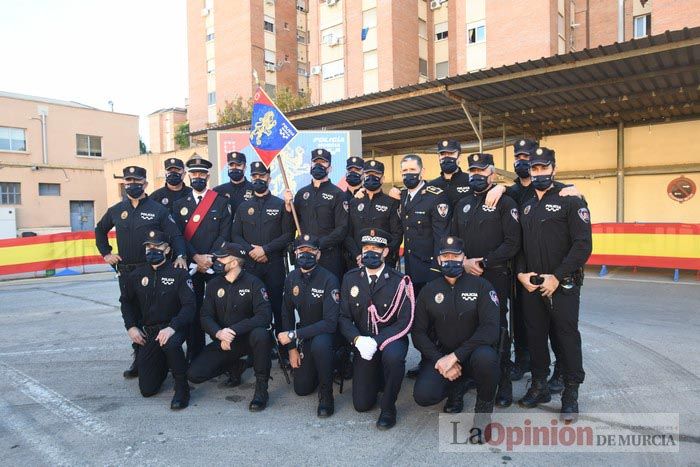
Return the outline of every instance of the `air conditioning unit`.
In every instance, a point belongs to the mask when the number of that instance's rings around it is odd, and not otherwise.
[[[310,70],[310,75],[318,75],[321,73],[322,69],[322,67],[320,66],[312,66]]]
[[[265,63],[265,70],[268,72],[274,72],[278,69],[277,68],[275,64]]]
[[[208,8],[203,8],[201,11],[201,16],[204,17],[208,16],[210,13],[210,9]]]
[[[335,5],[340,1],[338,0],[326,0],[326,5],[330,7]]]
[[[275,4],[275,0],[265,0],[265,3],[268,5],[273,5]]]
[[[430,5],[431,10],[435,10],[441,7],[445,0],[431,0]]]
[[[343,38],[343,36],[336,36],[332,34],[329,34],[323,37],[323,41],[324,45],[333,46],[340,44]]]

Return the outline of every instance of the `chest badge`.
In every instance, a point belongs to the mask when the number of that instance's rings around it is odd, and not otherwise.
[[[525,215],[529,214],[531,207],[532,206],[528,205],[524,208],[523,213]]]
[[[120,216],[122,220],[123,220],[127,219],[128,215],[128,213],[126,210],[122,212]]]
[[[496,209],[496,207],[489,207],[486,205],[482,205],[482,210],[485,212],[494,212]]]
[[[195,222],[199,222],[201,218],[202,217],[198,214],[196,214],[194,215],[192,220]]]
[[[476,293],[471,293],[465,292],[461,294],[461,298],[466,301],[473,301],[477,300],[478,294]]]
[[[162,204],[165,205],[167,205],[169,201],[168,198],[163,198],[162,200]]]
[[[304,192],[304,194],[302,196],[303,199],[306,200],[309,198],[310,194],[309,192]]]
[[[463,213],[465,213],[465,214],[469,212],[471,208],[471,205],[467,204],[463,207]]]
[[[294,286],[292,290],[292,293],[295,297],[298,296],[300,291],[299,286]]]
[[[545,206],[546,211],[553,212],[557,212],[562,209],[560,205],[548,204],[545,205]]]
[[[357,286],[353,286],[350,291],[350,295],[354,298],[356,298],[359,294],[359,289]]]
[[[360,213],[361,212],[363,211],[365,206],[364,203],[360,203],[357,207],[357,209]]]
[[[449,209],[448,205],[444,203],[442,203],[437,205],[437,211],[440,216],[444,218],[447,217]]]
[[[376,205],[375,207],[378,212],[385,212],[389,209],[388,208],[387,206],[380,205]]]
[[[180,211],[180,215],[182,216],[186,216],[188,213],[189,212],[187,208],[185,207],[183,207]]]
[[[223,288],[219,288],[217,292],[217,296],[220,298],[224,297],[225,293],[225,289]]]
[[[141,281],[142,286],[147,287],[149,283],[149,281],[148,277],[143,277]]]
[[[255,212],[254,208],[252,207],[250,207],[247,212],[249,216],[252,216]]]
[[[441,304],[442,303],[444,299],[444,295],[441,293],[437,293],[434,298],[434,299],[437,304]]]

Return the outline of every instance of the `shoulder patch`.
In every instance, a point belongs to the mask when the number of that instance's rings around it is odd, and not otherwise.
[[[425,190],[425,191],[435,195],[438,195],[444,192],[443,191],[441,188],[431,185],[428,185]]]
[[[269,301],[269,297],[267,292],[265,288],[264,287],[260,289],[262,297],[265,301]]]
[[[335,303],[340,303],[340,292],[338,289],[334,289],[331,291],[331,295]]]

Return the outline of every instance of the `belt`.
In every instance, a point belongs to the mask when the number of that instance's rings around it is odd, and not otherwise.
[[[147,337],[154,337],[163,329],[167,327],[168,327],[168,325],[162,324],[157,324],[155,325],[146,325],[142,326],[143,330]]]

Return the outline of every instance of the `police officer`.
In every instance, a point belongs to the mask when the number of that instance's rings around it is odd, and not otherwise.
[[[345,192],[346,196],[345,199],[349,202],[355,195],[360,188],[362,188],[362,179],[364,164],[364,160],[362,157],[355,156],[347,158],[346,162],[346,173],[345,180],[349,188]]]
[[[531,387],[519,402],[521,406],[529,408],[551,400],[550,392],[546,381],[549,371],[550,360],[547,337],[552,328],[560,349],[561,367],[565,385],[562,395],[561,418],[566,421],[576,420],[578,413],[578,388],[585,376],[582,364],[581,340],[578,325],[580,290],[583,280],[583,268],[592,251],[592,242],[590,214],[584,201],[574,196],[560,196],[561,189],[553,185],[553,178],[556,172],[554,151],[541,146],[530,159],[531,181],[537,195],[524,204],[521,214],[521,222],[523,233],[523,255],[517,265],[518,279],[526,290],[523,301],[531,360],[533,382]]]
[[[144,192],[147,186],[146,169],[136,166],[128,166],[123,169],[123,178],[126,197],[121,201],[110,207],[95,227],[96,246],[106,263],[110,264],[118,273],[120,292],[124,291],[124,282],[128,274],[145,263],[145,255],[142,243],[146,233],[155,229],[165,232],[171,240],[175,255],[174,267],[185,268],[185,245],[180,231],[166,208],[149,198]],[[139,347],[134,343],[134,359],[130,367],[123,374],[126,379],[138,376],[136,357]],[[108,239],[108,232],[115,226],[118,254],[113,254]]]
[[[184,236],[187,248],[188,263],[193,274],[192,278],[197,304],[197,313],[193,321],[187,341],[187,356],[190,363],[204,347],[205,339],[199,319],[204,293],[205,285],[213,276],[210,270],[213,264],[212,253],[225,242],[230,240],[231,222],[231,212],[226,198],[207,188],[212,163],[196,154],[186,162],[192,189],[192,193],[174,204],[174,217]]]
[[[287,211],[283,200],[271,194],[268,186],[270,179],[270,172],[261,161],[251,162],[250,170],[254,195],[251,199],[245,200],[239,205],[234,217],[232,231],[232,240],[241,245],[249,254],[245,269],[262,280],[268,290],[276,329],[280,330],[282,322],[281,313],[282,295],[286,272],[283,257],[288,244],[291,243],[294,227],[291,212]]]
[[[499,299],[491,284],[476,275],[464,273],[463,262],[466,258],[463,252],[463,242],[459,237],[447,236],[441,243],[439,260],[442,275],[425,286],[418,297],[412,335],[414,344],[428,364],[423,364],[414,386],[414,399],[421,406],[433,405],[447,398],[443,411],[447,413],[460,413],[463,409],[463,398],[466,386],[465,379],[468,374],[476,381],[477,393],[475,408],[475,425],[482,430],[490,421],[499,374],[499,363],[496,348],[499,337]]]
[[[343,278],[341,289],[341,311],[339,327],[343,335],[355,348],[353,363],[353,406],[359,412],[369,411],[375,405],[378,392],[383,392],[380,403],[381,412],[376,425],[381,430],[391,429],[396,423],[396,401],[403,380],[408,343],[407,335],[413,320],[414,302],[413,290],[410,278],[387,266],[384,262],[389,253],[389,238],[387,233],[379,229],[371,228],[361,232],[362,256],[362,267],[351,270]]]
[[[465,271],[470,274],[482,277],[488,281],[497,293],[500,305],[500,326],[504,330],[501,334],[504,338],[501,355],[501,374],[497,404],[503,407],[511,406],[512,401],[512,386],[510,376],[510,342],[506,337],[508,328],[507,315],[511,284],[511,261],[520,250],[521,232],[518,209],[515,201],[507,195],[502,196],[495,207],[491,208],[486,205],[486,196],[492,188],[495,175],[493,156],[489,154],[476,153],[468,156],[470,182],[470,192],[456,204],[451,223],[451,234],[459,237],[465,246]]]
[[[227,153],[228,174],[230,181],[217,186],[212,189],[218,193],[228,198],[231,210],[231,213],[235,213],[240,203],[245,200],[252,198],[253,194],[253,186],[245,177],[246,161],[246,157],[244,153],[234,151]]]
[[[201,383],[229,371],[245,355],[252,354],[254,372],[256,380],[254,396],[249,405],[249,410],[255,412],[264,410],[268,401],[268,381],[270,377],[271,362],[270,355],[273,340],[268,330],[272,317],[269,299],[264,285],[260,279],[242,269],[248,253],[241,245],[227,242],[212,254],[220,265],[216,269],[222,272],[208,283],[202,311],[201,324],[212,340],[192,363],[188,372],[188,379],[194,383]]]
[[[399,201],[385,194],[382,190],[382,185],[384,181],[384,165],[381,161],[372,160],[364,162],[364,177],[363,184],[364,192],[362,198],[354,198],[349,201],[348,232],[344,244],[352,260],[352,268],[360,266],[361,261],[360,231],[370,227],[376,227],[389,233],[391,240],[389,247],[390,253],[385,262],[391,267],[395,267],[402,238],[402,227],[398,212],[399,208]]]
[[[155,201],[162,204],[172,213],[173,205],[178,200],[187,196],[192,192],[191,188],[185,185],[183,179],[185,169],[183,161],[177,158],[169,158],[164,161],[164,165],[166,173],[166,185],[154,191],[150,196]]]
[[[147,397],[156,395],[167,375],[168,370],[172,371],[175,382],[175,393],[171,403],[171,409],[176,410],[183,409],[188,406],[190,395],[186,377],[187,365],[182,347],[188,330],[195,313],[195,300],[190,277],[184,268],[175,269],[166,258],[170,248],[167,237],[163,232],[152,230],[146,234],[144,244],[147,264],[138,267],[127,276],[123,292],[120,297],[122,316],[129,336],[135,344],[141,346],[137,359],[139,386],[142,396]]]
[[[441,171],[440,176],[429,182],[429,184],[440,188],[447,194],[451,208],[453,208],[460,199],[468,193],[469,189],[469,175],[463,172],[459,166],[459,159],[461,152],[461,145],[458,140],[446,139],[437,143],[437,150]]]
[[[286,278],[284,288],[283,324],[278,330],[277,338],[280,344],[287,346],[291,365],[293,369],[294,391],[301,396],[310,394],[319,386],[317,416],[323,419],[334,414],[333,373],[334,335],[336,331],[339,312],[340,293],[338,280],[333,274],[317,264],[320,253],[318,238],[305,234],[295,239],[294,250],[296,261],[296,267]],[[299,316],[299,323],[295,318],[295,310]]]
[[[311,169],[312,183],[300,189],[294,197],[294,204],[299,220],[301,230],[303,234],[316,235],[319,239],[321,254],[319,264],[334,274],[340,280],[343,274],[345,262],[343,257],[342,244],[347,232],[347,216],[348,204],[343,191],[338,187],[330,182],[329,175],[331,168],[331,153],[325,149],[315,149],[311,156]],[[291,192],[285,191],[285,201],[289,203],[291,199]]]

